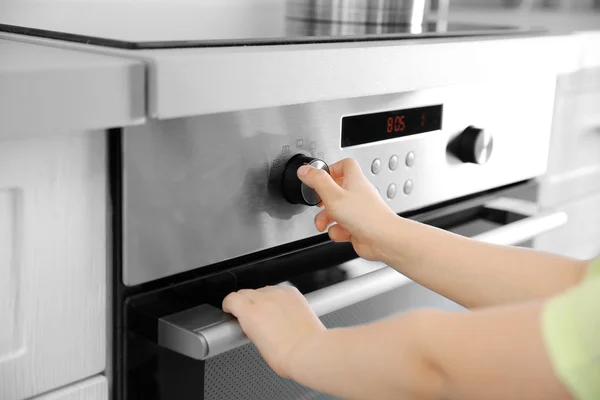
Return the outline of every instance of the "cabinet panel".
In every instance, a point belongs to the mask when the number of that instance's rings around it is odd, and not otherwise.
[[[566,93],[570,92],[577,93],[596,92],[600,91],[600,67],[590,67],[588,68],[583,68],[579,70],[563,76],[557,81],[557,89],[559,93]],[[596,45],[600,46],[600,39]],[[585,54],[581,56],[585,58]]]
[[[594,90],[578,93],[557,93],[548,164],[548,171],[542,182],[540,193],[540,201],[542,205],[551,206],[565,202],[600,190],[600,86]]]
[[[35,398],[32,400],[108,400],[108,390],[107,379],[103,376],[98,376],[78,383]]]
[[[20,201],[19,190],[12,188],[0,189],[0,244],[0,299],[0,314],[2,321],[0,332],[0,355],[6,359],[16,357],[22,350],[23,321],[16,309],[20,302],[18,286],[20,281],[19,267],[17,257],[18,251],[17,247],[19,234],[18,230],[20,213],[19,207]]]
[[[27,398],[100,373],[105,369],[106,345],[106,182],[105,138],[102,132],[82,132],[41,139],[13,140],[0,140],[0,399],[7,400]]]
[[[600,88],[594,93],[582,93],[563,96],[557,99],[550,154],[550,161],[549,174],[559,174],[575,170],[584,167],[600,165]]]
[[[567,224],[556,230],[540,236],[536,238],[534,248],[576,258],[583,259],[589,259],[600,255],[600,193],[599,193],[581,200],[570,203],[561,208],[568,214],[569,220]]]

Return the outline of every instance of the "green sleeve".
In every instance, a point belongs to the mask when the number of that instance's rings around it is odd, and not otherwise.
[[[543,312],[542,319],[542,330],[547,351],[556,375],[570,392],[574,399],[581,400],[600,400],[600,259],[592,264],[588,273],[584,280],[580,285],[549,301]]]

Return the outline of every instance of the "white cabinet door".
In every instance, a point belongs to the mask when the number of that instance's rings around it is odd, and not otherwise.
[[[551,207],[582,198],[600,190],[600,67],[562,76],[558,81],[559,85],[555,102],[551,143],[549,153],[547,174],[541,179],[540,196],[540,205],[547,207]]]
[[[108,386],[106,377],[102,376],[98,376],[78,383],[35,398],[32,400],[108,400]]]
[[[28,398],[97,374],[104,370],[106,354],[106,165],[105,136],[103,132],[82,132],[40,139],[0,140],[0,399],[7,400]]]

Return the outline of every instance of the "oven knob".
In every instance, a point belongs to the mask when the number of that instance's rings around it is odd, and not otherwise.
[[[314,206],[319,204],[321,200],[317,193],[312,189],[300,181],[297,175],[297,171],[300,166],[307,164],[315,168],[324,170],[329,174],[329,166],[322,160],[301,154],[297,154],[288,160],[284,168],[283,174],[282,189],[283,195],[287,201],[293,204],[302,204],[310,206]]]
[[[456,149],[455,153],[460,160],[466,163],[473,163],[481,165],[485,164],[489,159],[493,150],[494,142],[493,136],[484,130],[473,126],[468,126],[458,138]]]

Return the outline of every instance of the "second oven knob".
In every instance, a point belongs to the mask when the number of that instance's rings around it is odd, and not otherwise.
[[[464,130],[458,138],[458,142],[456,144],[456,154],[459,159],[464,162],[482,165],[488,161],[492,153],[494,145],[494,140],[492,135],[484,130],[473,126],[470,126]]]
[[[297,171],[300,166],[307,164],[315,168],[324,170],[329,174],[329,166],[322,160],[301,154],[297,154],[288,160],[284,168],[282,186],[283,195],[287,201],[293,204],[302,204],[310,206],[318,205],[321,201],[319,195],[312,189],[300,181],[297,175]]]

